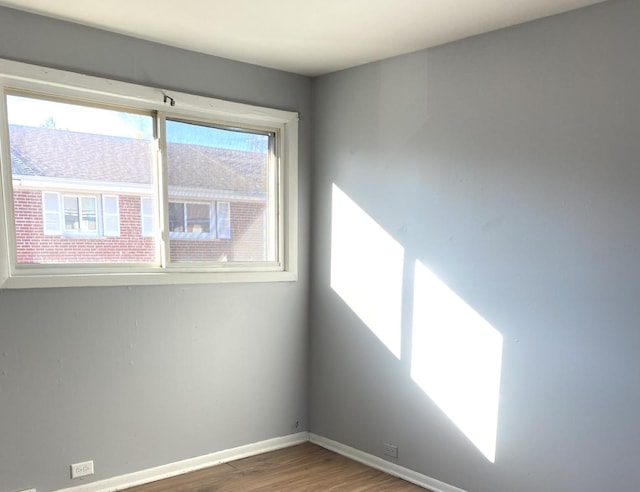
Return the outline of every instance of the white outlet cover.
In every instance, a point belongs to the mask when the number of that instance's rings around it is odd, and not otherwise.
[[[94,474],[94,464],[92,460],[89,461],[73,464],[70,466],[71,472],[71,479],[80,477]]]
[[[384,453],[385,455],[390,457],[397,458],[398,456],[398,446],[396,445],[384,443]]]

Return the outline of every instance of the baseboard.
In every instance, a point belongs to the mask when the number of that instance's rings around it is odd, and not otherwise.
[[[309,441],[322,447],[389,474],[426,488],[434,492],[466,492],[464,490],[398,465],[330,439],[307,432],[302,432],[294,434],[271,439],[180,461],[132,473],[57,490],[53,492],[114,492],[131,487],[179,475],[204,468],[263,453],[296,445]]]
[[[62,489],[54,492],[113,492],[138,485],[179,475],[204,468],[255,455],[303,443],[309,441],[309,435],[306,431],[294,434],[271,439],[209,454],[128,474]]]
[[[464,490],[406,468],[398,465],[330,439],[310,433],[309,436],[309,441],[320,446],[366,465],[420,486],[428,489],[434,492],[466,492]]]

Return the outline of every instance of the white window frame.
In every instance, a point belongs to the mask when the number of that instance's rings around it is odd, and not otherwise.
[[[233,282],[293,281],[297,279],[298,245],[297,218],[297,203],[298,113],[255,106],[84,75],[6,60],[0,59],[0,234],[0,261],[0,288],[30,288],[80,286],[177,284]],[[165,197],[158,218],[159,232],[160,264],[82,264],[28,265],[17,263],[13,208],[11,162],[5,96],[7,90],[24,91],[141,111],[150,111],[161,123],[166,118],[178,118],[184,120],[271,133],[275,136],[274,156],[272,160],[273,191],[277,198],[269,221],[276,226],[277,238],[268,248],[274,248],[276,260],[271,262],[219,263],[170,263],[164,245],[169,242],[168,222],[168,194],[163,144],[158,147],[158,197]],[[163,132],[161,124],[158,132]]]

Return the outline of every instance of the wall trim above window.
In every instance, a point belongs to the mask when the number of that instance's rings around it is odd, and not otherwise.
[[[296,281],[298,256],[297,203],[298,113],[285,111],[90,76],[0,59],[0,274],[0,288],[17,288],[273,281]],[[59,102],[82,108],[94,108],[134,115],[139,114],[153,121],[153,129],[145,138],[151,143],[149,182],[139,177],[126,178],[109,168],[109,159],[100,159],[107,167],[98,175],[65,170],[47,172],[40,170],[53,168],[17,146],[19,141],[35,141],[22,135],[28,130],[42,134],[57,130],[55,118],[48,118],[39,126],[11,121],[9,99]],[[112,243],[127,253],[126,239],[145,242],[149,258],[131,256],[123,262],[110,253],[102,257],[78,256],[82,261],[44,256],[45,242],[66,239],[65,247],[88,236],[102,239],[101,249]],[[197,202],[208,201],[212,220],[195,225],[190,234],[205,228],[211,241],[190,241],[179,244],[169,230],[169,201]],[[227,153],[231,163],[218,166],[227,174],[217,177],[214,164],[189,162],[184,149],[191,145],[205,150],[199,154]],[[237,147],[233,137],[254,136],[260,149]],[[72,146],[63,134],[76,132],[61,124],[56,143],[63,150]],[[200,141],[206,131],[229,133],[229,140]],[[89,196],[72,208],[72,198],[67,198],[67,212],[61,200],[54,204],[56,193],[59,198]],[[252,176],[253,182],[238,184],[231,172]],[[262,155],[263,168],[255,168],[256,154]],[[177,172],[191,174],[193,179],[175,178]],[[256,244],[239,245],[234,242],[248,238]],[[83,138],[74,136],[75,147],[83,145]],[[183,134],[187,130],[198,134],[193,140]],[[209,162],[219,162],[222,158],[213,154]],[[178,130],[166,130],[170,120]],[[28,205],[19,200],[30,193]],[[32,226],[28,221],[37,217],[40,223]],[[85,221],[72,221],[74,212]],[[191,220],[191,209],[185,213],[185,220]],[[151,199],[157,206],[142,206]],[[176,189],[186,196],[175,196]]]

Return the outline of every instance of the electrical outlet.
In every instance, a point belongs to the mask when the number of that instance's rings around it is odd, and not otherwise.
[[[384,455],[394,458],[398,458],[398,446],[396,445],[384,443]]]
[[[71,473],[71,477],[72,479],[94,474],[94,464],[92,460],[84,462],[70,465]]]

